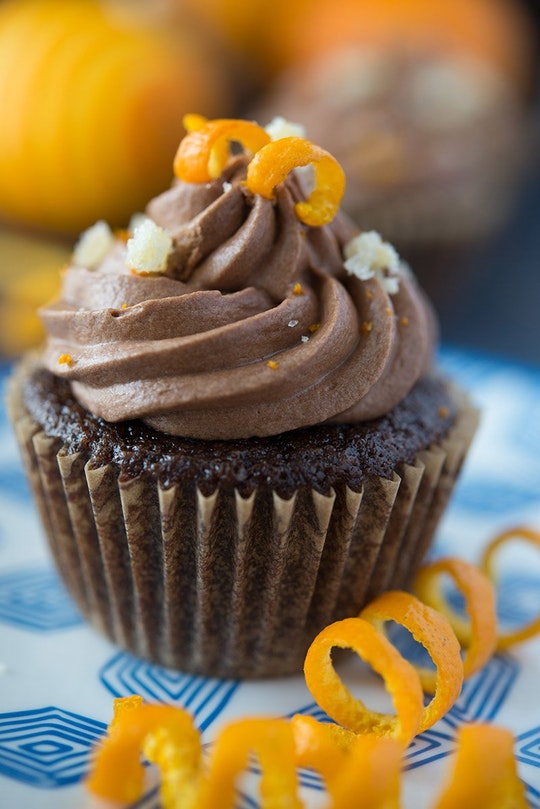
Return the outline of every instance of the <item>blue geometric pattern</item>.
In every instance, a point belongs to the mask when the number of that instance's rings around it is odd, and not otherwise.
[[[516,758],[519,763],[520,770],[523,774],[523,778],[527,788],[526,792],[530,807],[533,809],[540,809],[540,725],[532,729],[517,736],[515,742],[515,748]]]
[[[533,574],[515,574],[510,578],[502,577],[498,583],[497,596],[497,610],[500,621],[503,625],[516,626],[521,626],[535,618],[540,612],[540,577]]]
[[[489,721],[494,719],[505,702],[519,673],[519,664],[509,655],[498,654],[493,657],[484,668],[471,678],[465,681],[459,698],[451,709],[441,721],[454,727],[466,722],[479,721]]]
[[[510,482],[502,482],[497,478],[491,479],[486,476],[479,480],[471,480],[466,487],[461,487],[456,495],[454,506],[465,511],[477,513],[480,508],[488,515],[503,518],[510,512],[516,512],[523,511],[538,501],[538,490],[532,481],[529,485],[527,482],[517,484]]]
[[[80,781],[88,771],[93,747],[106,731],[106,724],[53,707],[0,715],[0,774],[34,786],[53,788],[65,786]]]
[[[406,763],[404,769],[408,771],[430,763],[449,755],[455,750],[455,740],[453,736],[430,729],[415,737],[409,746],[404,757]]]
[[[53,568],[27,569],[17,570],[0,576],[0,620],[23,628],[43,632],[52,632],[79,625],[83,622],[72,601]]]
[[[0,491],[9,501],[14,499],[20,503],[29,501],[29,488],[21,466],[16,455],[15,444],[11,427],[8,422],[4,409],[0,406],[0,445],[2,449],[0,453]],[[0,367],[0,401],[4,402],[4,383],[8,373],[8,366],[2,363]]]
[[[216,720],[238,688],[240,682],[233,680],[220,680],[188,675],[145,662],[126,653],[119,653],[106,663],[98,673],[103,684],[116,697],[124,697],[135,693],[140,695],[146,700],[152,702],[163,702],[180,706],[187,709],[193,717],[198,728],[203,732]]]

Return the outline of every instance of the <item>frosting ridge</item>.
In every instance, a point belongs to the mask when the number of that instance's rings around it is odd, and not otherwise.
[[[41,310],[48,337],[42,361],[50,371],[69,380],[75,397],[95,415],[112,422],[137,418],[166,433],[206,439],[271,435],[325,421],[361,421],[384,414],[402,399],[431,364],[435,330],[431,309],[409,272],[399,269],[397,293],[391,294],[379,274],[362,280],[345,270],[343,249],[359,233],[341,213],[323,227],[309,227],[298,220],[293,207],[306,196],[301,180],[293,173],[277,188],[274,201],[250,192],[245,186],[246,158],[231,159],[220,178],[207,183],[178,182],[148,205],[146,215],[171,238],[172,247],[162,274],[133,273],[126,264],[126,244],[120,237],[98,266],[90,269],[74,262],[66,271],[60,299]],[[73,361],[59,364],[59,357],[68,354]]]

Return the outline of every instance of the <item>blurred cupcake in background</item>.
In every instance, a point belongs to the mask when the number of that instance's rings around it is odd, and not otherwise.
[[[304,0],[296,0],[276,53],[276,63],[286,65],[254,112],[259,120],[267,121],[277,114],[302,122],[309,136],[334,153],[345,168],[348,179],[344,207],[363,228],[380,230],[412,265],[438,306],[448,305],[449,295],[465,290],[466,278],[459,278],[460,259],[502,226],[512,211],[518,186],[532,151],[530,100],[532,88],[532,42],[522,7],[502,0],[383,1],[375,4],[362,0],[318,0],[302,10]]]

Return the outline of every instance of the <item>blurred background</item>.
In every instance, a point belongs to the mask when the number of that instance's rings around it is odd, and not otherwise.
[[[101,218],[120,229],[153,196],[171,183],[173,157],[183,133],[182,114],[194,111],[210,117],[251,117],[265,125],[278,114],[305,126],[307,136],[333,153],[345,168],[348,186],[343,205],[364,229],[378,229],[409,262],[438,307],[443,342],[540,365],[540,0],[315,0],[91,0],[0,0],[0,357],[14,358],[43,338],[35,308],[57,292],[60,272],[79,233]]]

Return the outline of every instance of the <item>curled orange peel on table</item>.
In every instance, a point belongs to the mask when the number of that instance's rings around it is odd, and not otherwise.
[[[197,809],[232,809],[235,802],[235,779],[248,765],[250,754],[255,753],[262,773],[260,785],[261,809],[302,809],[303,804],[298,796],[298,785],[296,769],[293,732],[290,724],[286,719],[250,718],[231,723],[223,728],[218,735],[210,760],[208,781],[202,791]]]
[[[463,663],[464,677],[468,678],[481,669],[491,658],[496,648],[497,638],[497,623],[494,588],[486,575],[476,566],[456,558],[444,558],[425,565],[419,571],[414,582],[414,589],[420,600],[444,615],[451,625],[464,650]],[[469,620],[465,619],[452,608],[441,592],[441,577],[445,574],[451,578],[465,599],[465,608]]]
[[[189,713],[182,709],[165,705],[143,704],[142,698],[135,696],[115,701],[115,713],[109,729],[109,734],[97,751],[93,770],[87,782],[87,788],[94,795],[123,803],[129,803],[141,797],[144,789],[144,769],[141,763],[141,750],[145,753],[148,759],[160,767],[162,778],[161,792],[164,809],[177,809],[176,795],[180,792],[185,809],[198,809],[198,796],[203,776],[200,737]]]
[[[496,570],[495,559],[502,546],[517,539],[531,544],[540,550],[540,532],[527,527],[515,527],[499,534],[489,543],[484,552],[481,561],[481,567],[495,586],[496,578]],[[497,649],[503,650],[532,637],[540,633],[540,615],[523,626],[509,631],[499,631],[497,639]]]
[[[296,714],[291,719],[291,726],[294,738],[295,754],[295,762],[297,767],[310,767],[316,769],[323,777],[328,787],[333,778],[345,763],[358,736],[352,732],[334,723],[323,723],[308,715]]]
[[[291,722],[295,744],[296,766],[314,768],[323,776],[330,799],[327,809],[349,809],[362,799],[362,805],[374,809],[399,809],[401,763],[403,751],[403,745],[396,740],[373,735],[359,736],[334,723],[322,723],[310,716],[298,714],[292,717]]]
[[[331,801],[326,809],[356,809],[363,806],[370,809],[401,809],[401,773],[403,749],[401,744],[395,739],[367,735],[358,737],[344,765],[332,780],[329,790]]]
[[[306,139],[298,137],[287,137],[268,143],[259,150],[248,165],[246,185],[249,190],[268,199],[273,199],[276,186],[280,184],[293,169],[313,164],[315,179],[315,186],[305,201],[297,202],[295,206],[295,213],[300,220],[309,226],[321,226],[331,221],[337,212],[345,189],[345,175],[340,165],[330,153]]]
[[[442,559],[422,567],[414,584],[423,602],[403,591],[390,591],[372,601],[357,618],[344,619],[325,628],[313,642],[307,653],[304,670],[306,683],[319,706],[339,724],[322,723],[309,716],[296,715],[290,720],[268,718],[237,720],[220,730],[209,767],[203,766],[200,735],[186,710],[162,705],[145,705],[138,695],[116,700],[108,736],[97,750],[94,767],[86,787],[97,796],[128,804],[143,795],[144,771],[140,759],[141,752],[162,771],[161,799],[164,809],[233,809],[235,778],[248,766],[250,753],[257,755],[262,773],[261,786],[262,809],[300,809],[296,767],[313,767],[324,777],[330,802],[325,809],[350,809],[361,804],[376,809],[400,809],[400,769],[404,749],[416,734],[428,728],[450,708],[459,692],[462,674],[469,676],[490,660],[497,638],[494,592],[489,577],[494,578],[494,557],[504,543],[520,538],[540,548],[540,533],[528,528],[513,528],[497,536],[487,547],[481,562],[485,571],[459,559]],[[461,729],[453,776],[433,809],[459,809],[471,805],[494,809],[526,809],[525,791],[518,777],[510,732],[489,725],[470,725]],[[370,710],[348,690],[333,667],[330,652],[335,647],[351,649],[382,676],[393,699],[396,715],[378,713]],[[384,624],[391,620],[404,626],[428,651],[437,669],[436,673],[418,670],[405,660],[384,634]],[[450,608],[439,589],[442,574],[450,576],[465,598],[468,622]],[[540,630],[540,618],[498,639],[500,649],[531,636]],[[423,706],[421,682],[435,695],[427,707]],[[461,664],[457,635],[467,649]]]
[[[428,606],[411,594],[401,591],[391,591],[383,594],[374,600],[360,613],[360,617],[370,622],[379,630],[384,631],[385,622],[392,621],[406,628],[415,640],[425,648],[436,667],[436,671],[415,666],[424,690],[434,695],[430,703],[424,708],[418,732],[422,732],[433,726],[454,704],[460,693],[464,676],[460,644],[450,624],[441,613]]]
[[[173,165],[175,175],[183,181],[193,183],[205,183],[219,177],[230,156],[230,142],[236,142],[253,155],[270,142],[270,137],[266,131],[254,122],[235,119],[218,119],[206,121],[200,115],[188,114],[184,120],[185,127],[189,130],[179,145]]]
[[[459,731],[457,754],[452,772],[447,785],[433,806],[433,809],[466,809],[470,807],[482,807],[482,809],[527,809],[528,805],[524,785],[519,778],[513,749],[514,737],[507,729],[481,723],[463,726]]]
[[[305,658],[304,673],[307,686],[317,703],[332,719],[355,733],[385,736],[397,739],[403,746],[407,745],[418,732],[423,712],[423,695],[419,677],[414,668],[372,624],[361,618],[349,618],[333,623],[322,630],[312,643]],[[362,701],[354,697],[334,669],[330,652],[335,647],[352,650],[384,679],[386,687],[392,698],[396,715],[381,713],[368,709]]]

